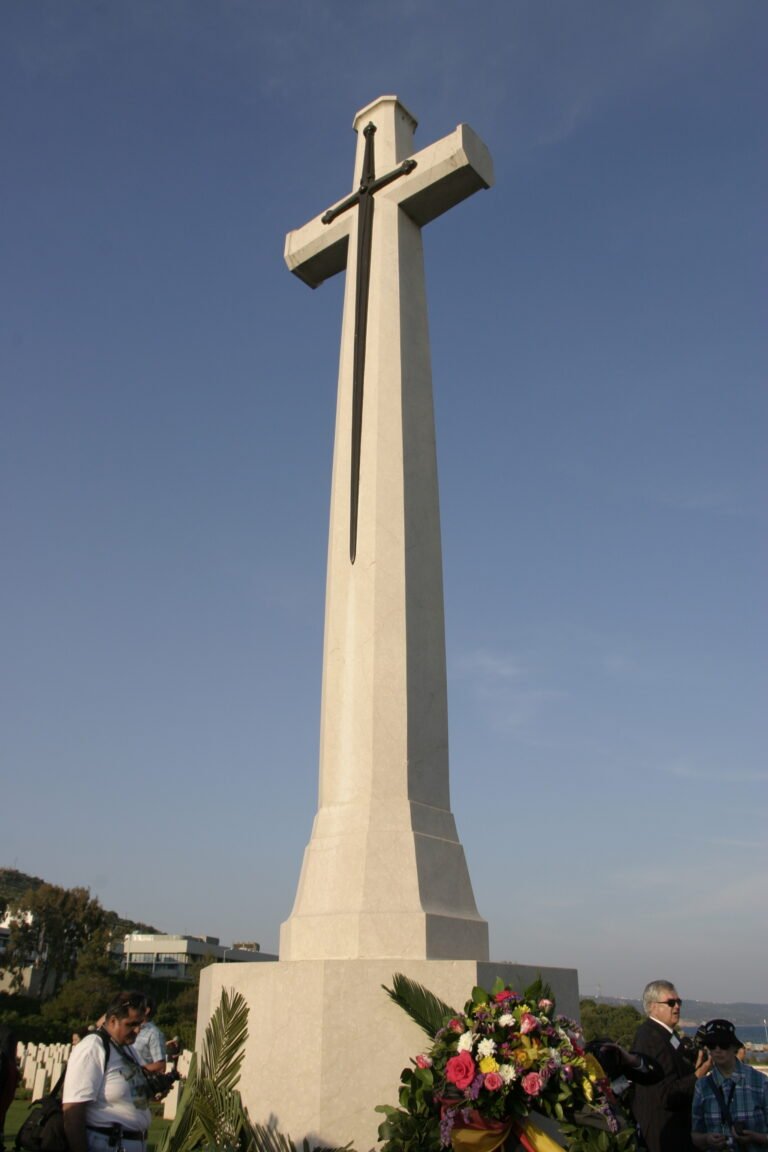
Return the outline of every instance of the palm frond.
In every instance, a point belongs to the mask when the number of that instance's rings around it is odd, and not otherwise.
[[[381,985],[389,997],[410,1016],[432,1040],[448,1018],[457,1015],[455,1010],[422,985],[397,972],[393,977],[393,989]]]
[[[233,1090],[237,1085],[244,1056],[244,1047],[247,1034],[248,1006],[242,994],[231,990],[222,989],[221,999],[206,1028],[200,1063],[200,1078],[214,1080],[222,1090]]]
[[[184,1149],[193,1145],[189,1138],[195,1121],[193,1102],[195,1098],[198,1075],[197,1057],[194,1053],[191,1059],[187,1076],[182,1086],[175,1117],[165,1132],[161,1142],[158,1147],[158,1152],[180,1152]]]
[[[206,1080],[199,1087],[196,1105],[196,1121],[203,1133],[206,1143],[215,1144],[217,1148],[236,1148],[240,1146],[242,1133],[248,1130],[249,1123],[240,1094],[236,1091],[223,1089],[212,1081]]]

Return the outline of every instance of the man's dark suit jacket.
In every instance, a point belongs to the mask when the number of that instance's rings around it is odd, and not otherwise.
[[[696,1079],[693,1065],[680,1047],[674,1048],[672,1034],[655,1020],[648,1018],[639,1027],[634,1037],[633,1050],[653,1058],[663,1067],[664,1078],[656,1084],[645,1086],[636,1084],[633,1090],[632,1110],[650,1152],[690,1152],[694,1147],[691,1140],[691,1107]]]

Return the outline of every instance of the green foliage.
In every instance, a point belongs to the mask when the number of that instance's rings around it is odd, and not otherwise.
[[[236,1149],[245,1150],[249,1142],[246,1135],[249,1125],[243,1104],[236,1089],[242,1064],[247,1028],[248,1007],[242,994],[223,990],[220,1002],[207,1027],[200,1062],[194,1056],[175,1119],[168,1131],[159,1152],[189,1152],[196,1148]]]
[[[233,1091],[238,1083],[244,1055],[244,1048],[247,1037],[248,1006],[243,996],[233,991],[228,993],[224,988],[221,995],[220,1005],[214,1013],[206,1029],[200,1062],[200,1078],[211,1080],[224,1092]]]
[[[569,1152],[636,1152],[637,1145],[634,1128],[630,1127],[620,1133],[610,1133],[604,1129],[600,1129],[590,1126],[580,1126],[566,1121],[559,1124],[559,1131],[566,1140]]]
[[[86,972],[78,975],[64,985],[56,997],[43,1003],[40,1009],[40,1015],[49,1025],[49,1040],[58,1039],[65,1041],[70,1039],[72,1032],[79,1030],[96,1021],[112,997],[116,988],[120,986],[119,980],[113,975]]]
[[[432,1149],[436,1152],[441,1148],[439,1110],[434,1099],[434,1077],[430,1068],[407,1068],[402,1071],[399,1093],[399,1109],[386,1105],[377,1106],[375,1110],[383,1114],[385,1118],[378,1128],[378,1140],[383,1143],[382,1152],[415,1152]]]
[[[16,917],[11,922],[9,941],[3,964],[12,972],[14,986],[20,986],[24,969],[34,963],[40,974],[40,996],[54,994],[65,981],[73,977],[77,968],[79,952],[97,931],[104,927],[104,912],[98,900],[91,897],[88,888],[65,889],[44,883],[19,896],[10,906],[10,913]]]
[[[586,1041],[608,1038],[629,1050],[632,1046],[635,1033],[643,1018],[640,1012],[630,1005],[610,1005],[596,1002],[591,999],[583,999],[579,1002],[582,1027]]]
[[[43,879],[9,868],[0,868],[0,911],[4,912],[6,907],[17,906],[29,891],[34,891],[47,884]],[[119,938],[131,932],[156,933],[157,929],[149,925],[124,918],[112,911],[104,911],[105,923],[112,937]]]
[[[535,1112],[553,1119],[570,1152],[632,1152],[636,1146],[633,1127],[626,1124],[619,1105],[605,1097],[599,1066],[581,1051],[578,1024],[555,1016],[552,989],[539,978],[517,995],[499,979],[490,990],[475,986],[462,1012],[453,1011],[420,986],[403,981],[389,996],[421,1025],[433,1041],[428,1053],[417,1056],[401,1074],[397,1107],[382,1104],[375,1109],[385,1117],[378,1129],[383,1152],[440,1152],[442,1125],[461,1124],[460,1112],[468,1106],[486,1120],[527,1124],[536,1122]],[[485,1069],[479,1057],[485,1044],[491,1045],[490,1068]],[[562,1060],[553,1071],[550,1054],[556,1049]],[[509,1065],[518,1065],[518,1075],[503,1076]]]
[[[456,1011],[423,986],[400,973],[393,975],[393,989],[382,986],[387,995],[412,1018],[431,1040],[449,1017],[456,1015]]]
[[[555,997],[551,985],[543,980],[540,972],[536,979],[523,992],[523,998],[527,1001],[536,1004],[543,999],[549,1000],[555,1003]],[[496,983],[502,983],[500,980]]]

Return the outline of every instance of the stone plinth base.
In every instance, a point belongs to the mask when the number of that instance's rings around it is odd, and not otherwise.
[[[425,986],[450,1005],[460,1010],[476,985],[490,987],[498,975],[520,992],[539,975],[553,987],[559,1012],[578,1018],[577,970],[461,960],[364,960],[356,959],[213,965],[201,973],[197,1044],[199,1050],[207,1020],[218,1005],[222,987],[242,993],[249,1006],[248,1037],[240,1087],[251,1121],[273,1126],[299,1146],[305,1137],[311,1145],[338,1147],[351,1142],[356,1152],[367,1152],[377,1144],[377,1128],[383,1117],[374,1111],[376,1104],[396,1104],[400,1073],[412,1057],[428,1048],[428,1037],[384,993],[381,984],[391,987],[394,974],[400,972]]]

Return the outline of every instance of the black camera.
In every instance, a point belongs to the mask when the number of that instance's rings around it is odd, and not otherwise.
[[[177,1070],[173,1069],[170,1073],[156,1073],[144,1072],[145,1078],[151,1095],[157,1099],[167,1095],[174,1083],[180,1080],[181,1078]]]
[[[706,1025],[702,1024],[697,1030],[693,1038],[693,1045],[698,1050],[707,1049],[706,1029]]]

